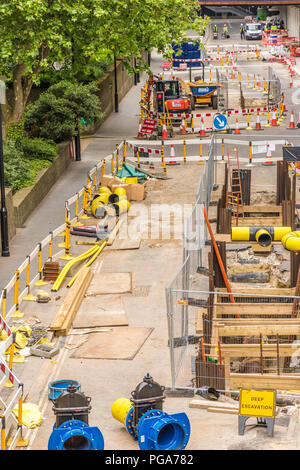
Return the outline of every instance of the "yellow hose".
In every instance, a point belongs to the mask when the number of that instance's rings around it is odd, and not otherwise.
[[[83,267],[87,267],[91,265],[101,252],[107,243],[105,240],[100,246],[97,246],[98,249],[97,250],[87,263],[81,268],[78,271],[73,277],[67,285],[67,287],[71,287],[77,278]]]
[[[51,291],[58,291],[64,279],[71,268],[74,265],[78,262],[83,260],[93,255],[95,252],[99,247],[98,246],[94,246],[88,250],[77,257],[71,260],[66,264],[62,270],[54,283],[52,288]]]

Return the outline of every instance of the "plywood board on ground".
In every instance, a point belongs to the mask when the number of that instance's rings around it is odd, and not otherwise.
[[[132,292],[132,272],[123,272],[119,273],[115,272],[103,272],[95,273],[93,279],[90,284],[89,288],[87,289],[86,296],[92,296],[108,294],[116,294],[127,293]]]
[[[128,319],[125,312],[123,301],[121,296],[115,295],[102,295],[96,297],[92,296],[84,298],[73,324],[73,328],[85,328],[107,326],[128,326]]]
[[[141,241],[141,237],[140,237],[136,239],[121,239],[117,238],[111,246],[107,246],[106,250],[126,250],[139,249],[140,247]]]
[[[139,328],[123,327],[112,328],[112,331],[97,333],[91,333],[87,341],[74,352],[71,357],[74,358],[96,359],[113,360],[132,360],[140,350],[143,345],[153,330],[152,328],[147,328],[143,327]]]

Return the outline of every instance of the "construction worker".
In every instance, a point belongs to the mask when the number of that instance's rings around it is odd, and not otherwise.
[[[218,38],[218,29],[216,23],[213,28],[213,38],[216,39]]]
[[[226,38],[227,38],[228,34],[228,26],[225,24],[224,23],[223,30],[223,37]]]
[[[241,39],[245,39],[245,27],[243,23],[241,23],[240,27],[240,31]]]

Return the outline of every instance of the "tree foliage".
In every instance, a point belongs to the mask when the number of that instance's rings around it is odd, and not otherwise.
[[[94,63],[108,57],[122,58],[126,67],[133,72],[133,58],[137,59],[137,68],[142,69],[146,67],[141,58],[141,50],[150,51],[156,48],[160,53],[170,47],[172,41],[178,42],[190,27],[200,32],[206,22],[198,15],[199,5],[197,0],[21,0],[0,0],[0,73],[11,86],[11,91],[8,95],[8,102],[6,120],[18,122],[21,118],[34,82],[38,84],[41,71],[48,70],[56,62],[70,72],[73,77],[80,78],[80,74],[90,63]]]
[[[98,97],[94,94],[95,86],[91,85],[74,84],[66,81],[62,81],[52,86],[45,92],[40,95],[39,99],[27,106],[24,116],[24,127],[29,136],[38,138],[51,139],[56,142],[60,142],[66,140],[71,140],[77,134],[79,122],[82,117],[86,122],[99,120],[104,116],[100,109],[100,103]]]

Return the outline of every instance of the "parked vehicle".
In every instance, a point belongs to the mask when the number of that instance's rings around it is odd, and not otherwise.
[[[259,23],[248,23],[246,24],[245,33],[245,39],[248,40],[253,39],[257,40],[261,40],[262,38],[262,25]]]

